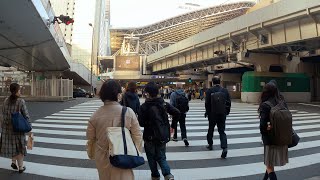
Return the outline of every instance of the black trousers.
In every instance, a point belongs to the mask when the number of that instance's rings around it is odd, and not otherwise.
[[[207,137],[207,141],[209,145],[213,145],[213,139],[214,129],[217,124],[219,134],[220,136],[220,144],[222,149],[224,149],[228,147],[227,142],[227,137],[225,133],[225,129],[226,115],[218,115],[212,116],[212,115],[208,117],[209,123],[209,127]]]
[[[172,122],[172,126],[171,126],[174,130],[174,136],[172,137],[177,138],[177,124],[179,121],[181,133],[181,137],[182,139],[187,138],[186,131],[186,114],[182,113],[181,112],[180,117],[178,121],[174,121]]]

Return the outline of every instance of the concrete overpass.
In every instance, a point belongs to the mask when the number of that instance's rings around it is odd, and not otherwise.
[[[70,78],[74,79],[74,82],[86,85],[89,85],[90,79],[86,74],[90,74],[90,70],[86,68],[80,67],[77,63],[73,63],[62,33],[57,23],[54,24],[50,23],[55,15],[50,4],[49,0],[34,0],[30,1],[10,0],[2,0],[0,4],[0,66],[12,66],[21,71],[29,72],[36,76],[40,75],[48,78],[52,78],[52,76]]]
[[[14,76],[2,74],[1,79],[1,83],[0,96],[6,96],[9,91],[9,86],[11,82],[16,82],[22,85],[22,91],[23,95],[40,100],[65,100],[73,97],[73,91],[74,85],[84,87],[90,90],[91,78],[90,70],[81,64],[72,61],[70,54],[59,26],[57,23],[51,24],[55,15],[52,8],[49,0],[32,0],[28,1],[12,0],[2,0],[0,4],[0,66],[13,67],[19,71],[24,73],[20,76]],[[96,78],[94,75],[93,80],[93,84],[95,84]]]
[[[245,66],[254,67],[256,72],[269,72],[271,66],[276,65],[282,68],[284,73],[297,73],[301,72],[318,78],[320,75],[317,69],[318,65],[304,63],[303,59],[320,54],[318,50],[320,48],[319,33],[320,0],[283,0],[271,5],[236,18],[183,40],[146,57],[147,63],[154,73],[163,73],[186,69],[201,67],[209,67],[210,70],[216,70],[217,65],[225,64],[237,66]],[[304,93],[298,101],[310,101],[311,97],[310,92],[314,88],[310,86],[309,93]],[[314,85],[319,88],[319,79],[315,79]],[[250,102],[257,101],[257,93],[254,99],[246,98]],[[313,91],[320,91],[315,87]],[[270,78],[276,76],[269,74]]]

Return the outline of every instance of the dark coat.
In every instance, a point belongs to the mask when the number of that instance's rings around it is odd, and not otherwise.
[[[227,109],[227,114],[229,114],[231,106],[231,101],[230,96],[228,90],[224,88],[219,85],[216,85],[206,91],[205,105],[206,113],[210,118],[212,116],[211,111],[211,94],[217,92],[221,91],[221,92],[225,94],[226,103]]]
[[[264,145],[272,145],[272,141],[270,137],[269,135],[268,137],[268,132],[267,128],[268,126],[268,122],[270,122],[270,115],[271,107],[265,102],[262,103],[259,108],[260,120],[260,132],[262,136],[262,138]],[[277,102],[275,98],[269,98],[267,101],[271,102],[274,106],[277,105]],[[286,103],[284,101],[285,106],[288,108]],[[281,99],[282,101],[285,99]]]
[[[140,101],[138,95],[135,93],[133,93],[129,91],[127,91],[123,96],[121,101],[120,104],[124,106],[129,107],[137,114],[138,114],[140,106]]]
[[[142,104],[139,111],[138,116],[139,123],[141,127],[144,127],[143,138],[145,140],[155,139],[153,138],[154,134],[151,121],[152,121],[150,118],[149,111],[151,107],[157,104],[164,105],[166,110],[168,114],[172,115],[174,120],[178,119],[180,115],[180,111],[178,109],[166,102],[161,98],[153,98],[151,99],[146,99],[145,103]],[[154,114],[153,116],[159,116],[158,114]]]

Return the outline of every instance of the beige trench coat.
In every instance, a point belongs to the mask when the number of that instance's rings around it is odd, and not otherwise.
[[[122,106],[118,102],[110,101],[106,101],[103,106],[98,109],[92,116],[89,121],[86,134],[87,136],[88,142],[96,142],[92,143],[95,147],[91,149],[95,149],[94,157],[99,174],[99,180],[134,180],[134,175],[132,169],[120,169],[115,167],[111,165],[109,161],[108,142],[107,135],[106,131],[107,127],[121,127],[121,114]],[[138,149],[139,149],[141,153],[142,147],[142,133],[136,116],[132,109],[128,108],[125,117],[125,127],[130,130],[133,141]]]

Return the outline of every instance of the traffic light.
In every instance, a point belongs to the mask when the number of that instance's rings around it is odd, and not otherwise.
[[[74,23],[74,19],[69,17],[70,16],[59,15],[61,16],[55,16],[53,22],[53,23],[58,22],[58,24],[64,23],[64,24],[68,25],[72,23]],[[58,21],[59,18],[60,21]]]
[[[190,77],[188,80],[189,83],[192,83],[192,79]]]
[[[97,79],[99,82],[101,80],[101,76],[98,76]]]

